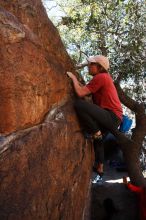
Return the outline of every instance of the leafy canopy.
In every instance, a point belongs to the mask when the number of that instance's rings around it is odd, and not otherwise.
[[[120,74],[123,80],[129,82],[132,87],[133,85],[131,96],[135,93],[135,98],[139,98],[143,101],[145,94],[144,76],[145,72],[145,64],[144,66],[145,54],[144,49],[146,44],[144,36],[144,24],[146,18],[144,14],[145,8],[144,9],[145,1],[143,0],[118,0],[114,1],[108,0],[62,0],[56,0],[57,3],[61,8],[65,15],[61,20],[56,21],[56,25],[60,32],[60,34],[69,53],[77,64],[86,60],[86,56],[101,54],[105,55],[109,57],[111,66],[110,71],[114,79]],[[127,90],[130,95],[129,84]]]

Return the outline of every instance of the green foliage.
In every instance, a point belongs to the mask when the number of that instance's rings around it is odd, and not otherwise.
[[[146,18],[144,14],[145,8],[144,9],[145,1],[143,0],[117,0],[113,1],[109,0],[62,0],[55,0],[62,9],[66,15],[58,22],[57,26],[60,32],[60,34],[69,53],[73,58],[76,63],[81,62],[86,60],[86,56],[101,54],[108,56],[111,64],[110,71],[114,79],[120,74],[125,82],[129,82],[129,79],[133,79],[134,90],[137,86],[142,93],[145,93],[141,83],[144,81],[144,71],[145,73],[144,64],[145,56],[144,49],[146,45],[144,35],[144,26]],[[139,97],[139,94],[133,90],[135,97]]]

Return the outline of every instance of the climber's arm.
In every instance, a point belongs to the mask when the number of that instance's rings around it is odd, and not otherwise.
[[[141,187],[136,186],[130,183],[128,183],[127,186],[130,190],[137,193],[141,192],[142,188],[141,190]]]
[[[142,188],[134,185],[130,183],[127,181],[127,177],[124,176],[123,178],[123,182],[127,187],[129,189],[134,192],[138,193],[141,192]]]
[[[75,75],[70,72],[67,72],[67,75],[72,79],[74,87],[76,93],[79,97],[83,97],[92,93],[90,91],[86,86],[82,86],[78,80]]]

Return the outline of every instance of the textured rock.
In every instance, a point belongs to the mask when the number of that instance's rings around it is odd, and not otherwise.
[[[0,27],[1,31],[0,36],[0,83],[0,134],[8,134],[14,131],[28,127],[32,125],[40,123],[43,119],[45,114],[54,106],[59,104],[67,99],[69,92],[68,80],[65,71],[73,69],[72,63],[63,45],[56,29],[49,20],[40,1],[1,1],[0,6],[4,6],[0,10]]]
[[[89,194],[90,184],[89,184],[92,160],[93,162],[91,143],[87,143],[82,136],[78,122],[71,101],[74,97],[72,88],[70,82],[65,73],[67,70],[74,71],[72,62],[67,53],[63,45],[56,29],[48,19],[40,0],[1,0],[0,5],[0,74],[0,185],[0,220],[41,220],[78,220],[85,219],[86,214],[87,198]]]
[[[89,188],[90,170],[92,159],[92,152],[90,144],[85,141],[78,129],[78,124],[74,122],[76,120],[71,107],[68,103],[55,112],[52,116],[52,118],[37,126],[13,134],[11,140],[8,144],[4,142],[1,148],[0,161],[0,219],[21,220],[37,219],[50,220],[60,220],[58,219],[70,220],[83,219],[83,214],[85,210],[88,188]]]

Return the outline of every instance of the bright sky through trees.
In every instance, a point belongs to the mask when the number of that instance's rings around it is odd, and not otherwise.
[[[54,19],[52,20],[60,20],[62,16],[66,15],[65,14],[62,10],[54,0],[42,0],[43,3],[47,11],[49,17],[52,18]]]

